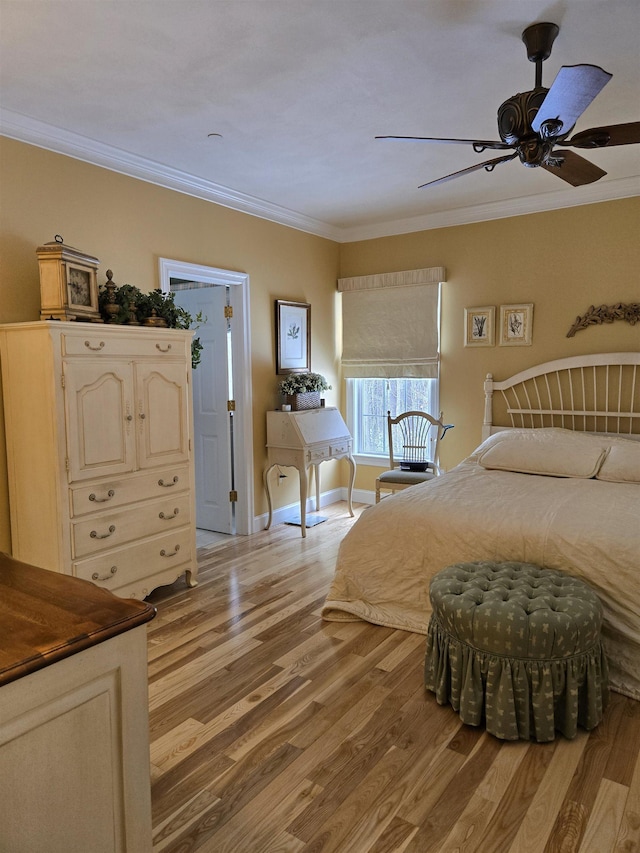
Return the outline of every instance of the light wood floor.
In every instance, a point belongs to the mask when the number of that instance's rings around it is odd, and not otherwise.
[[[330,853],[427,853],[431,851],[511,853],[640,853],[640,704],[614,693],[603,722],[594,732],[548,744],[501,742],[481,730],[461,725],[455,713],[424,692],[422,674],[425,637],[363,623],[325,623],[319,615],[334,569],[338,544],[352,523],[342,503],[322,511],[330,518],[301,537],[299,528],[286,525],[200,551],[200,586],[190,591],[182,580],[151,595],[159,614],[149,626],[149,673],[154,851],[221,853]]]

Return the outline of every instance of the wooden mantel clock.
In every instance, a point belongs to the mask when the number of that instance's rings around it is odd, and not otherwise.
[[[45,319],[76,321],[102,322],[98,301],[97,270],[99,263],[98,259],[64,244],[61,236],[57,235],[55,240],[37,248],[40,277],[41,303],[40,319]]]

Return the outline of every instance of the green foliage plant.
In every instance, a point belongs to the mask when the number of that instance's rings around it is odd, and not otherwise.
[[[187,310],[175,304],[175,292],[164,293],[160,288],[145,293],[135,286],[127,284],[118,286],[113,285],[109,288],[102,286],[99,291],[99,307],[101,315],[106,322],[118,324],[130,324],[134,321],[143,325],[146,318],[155,317],[164,320],[168,328],[197,330],[200,324],[207,321],[200,311],[194,318]],[[194,370],[200,363],[203,346],[199,337],[194,337],[191,344],[192,366]],[[112,314],[107,309],[107,305],[118,305],[118,313]]]

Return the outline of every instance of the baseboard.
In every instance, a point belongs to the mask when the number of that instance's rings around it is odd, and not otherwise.
[[[321,493],[320,498],[320,506],[316,507],[315,496],[307,498],[306,513],[314,512],[318,509],[340,501],[347,501],[348,491],[346,487],[342,487]],[[272,526],[286,521],[293,515],[300,513],[300,503],[296,501],[273,511]],[[354,503],[375,504],[375,492],[364,490],[353,490],[352,497]],[[254,517],[252,533],[255,533],[265,529],[268,519],[268,512]]]

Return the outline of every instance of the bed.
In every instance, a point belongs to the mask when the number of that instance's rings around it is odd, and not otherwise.
[[[334,577],[321,614],[328,621],[363,621],[426,634],[430,615],[428,588],[432,575],[451,564],[482,559],[524,561],[563,571],[587,582],[601,598],[604,611],[603,637],[609,660],[611,688],[640,701],[640,353],[613,353],[568,358],[542,364],[501,382],[486,377],[483,440],[476,450],[448,473],[428,483],[415,486],[366,509],[341,543]]]

